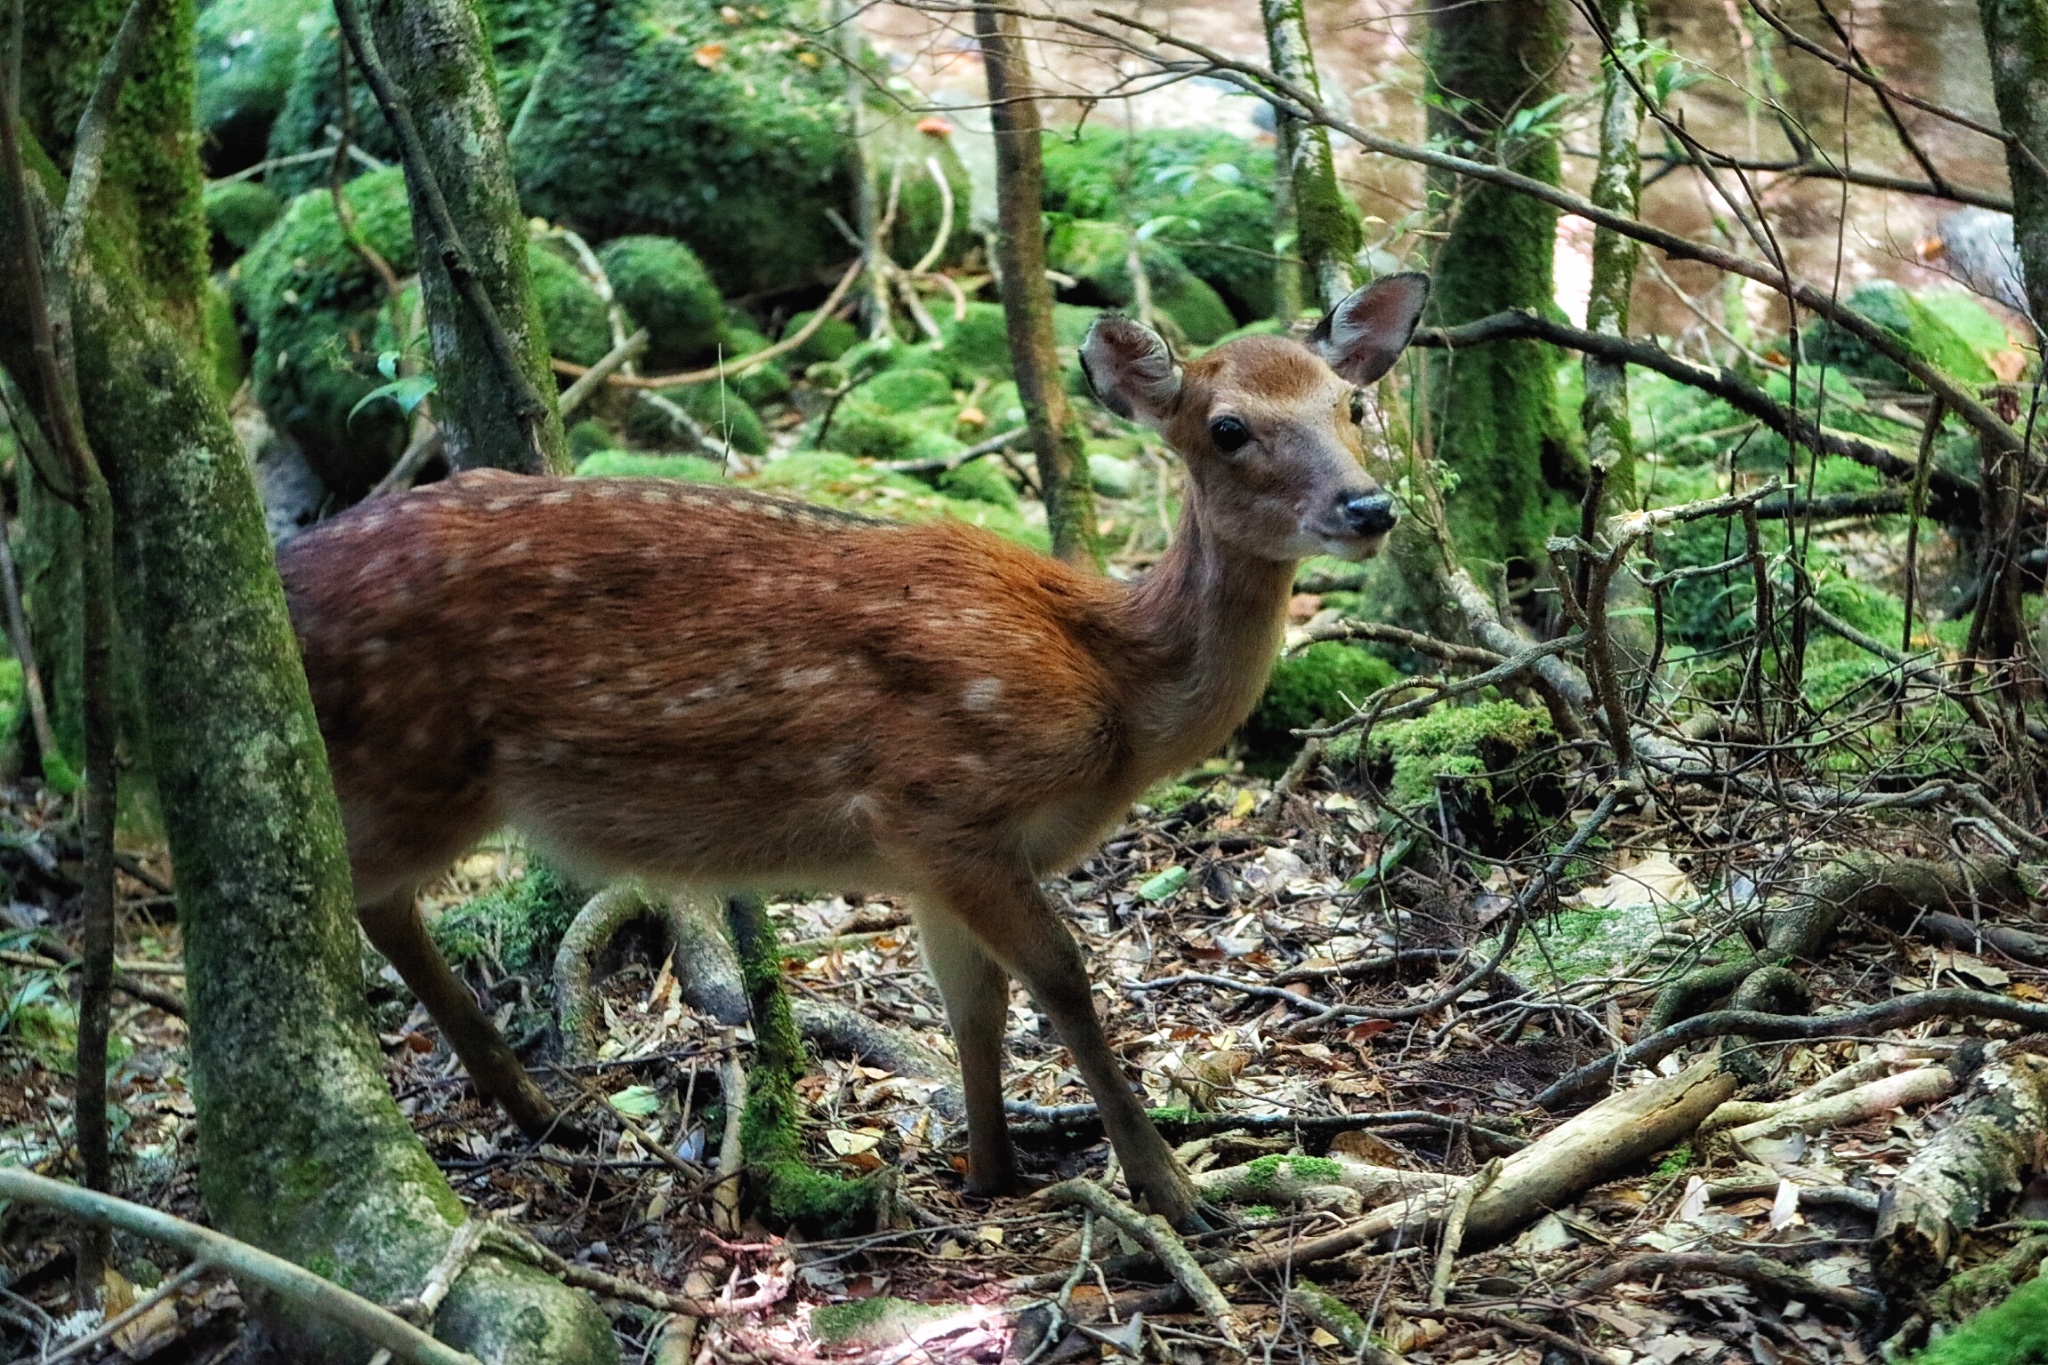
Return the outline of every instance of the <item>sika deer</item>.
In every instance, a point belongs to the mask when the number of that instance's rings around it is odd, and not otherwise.
[[[1131,586],[1083,573],[956,522],[914,526],[868,521],[737,490],[628,479],[556,480],[479,471],[339,517],[289,543],[279,558],[344,816],[362,923],[445,1031],[477,1085],[531,1133],[546,1130],[555,1112],[433,947],[414,908],[414,889],[496,826],[514,825],[537,846],[594,878],[633,874],[660,884],[863,886],[908,895],[953,1028],[969,1112],[970,1190],[997,1193],[1015,1182],[999,1079],[1009,974],[1022,980],[1075,1056],[1134,1191],[1178,1224],[1197,1219],[1195,1192],[1146,1116],[1098,1023],[1081,954],[1037,884],[1077,860],[1149,784],[1213,753],[1254,706],[1275,657],[1297,561],[1314,553],[1369,557],[1396,521],[1390,500],[1362,470],[1362,390],[1391,366],[1413,331],[1428,281],[1406,274],[1360,289],[1323,320],[1308,345],[1273,336],[1244,337],[1182,366],[1153,331],[1115,314],[1098,319],[1080,349],[1090,385],[1110,409],[1158,430],[1186,461],[1185,506],[1176,539],[1157,568]]]

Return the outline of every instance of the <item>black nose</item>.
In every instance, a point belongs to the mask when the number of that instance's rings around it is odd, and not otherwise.
[[[1393,528],[1397,520],[1391,498],[1383,493],[1367,494],[1346,494],[1340,498],[1339,509],[1346,522],[1360,535],[1384,534]]]

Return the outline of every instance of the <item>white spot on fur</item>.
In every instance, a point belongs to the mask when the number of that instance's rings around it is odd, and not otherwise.
[[[567,490],[556,490],[545,494],[540,500],[543,504],[552,505],[565,505],[571,500],[572,494]]]
[[[555,581],[563,583],[572,583],[578,580],[574,571],[565,565],[557,564],[550,568],[550,575]]]
[[[991,709],[1002,692],[1002,682],[995,678],[983,678],[973,682],[963,691],[962,704],[966,710],[979,712]]]
[[[639,498],[644,503],[653,504],[664,503],[670,500],[668,495],[665,491],[655,488],[648,488],[641,491]]]
[[[516,505],[518,499],[510,498],[494,498],[486,501],[483,506],[487,512],[495,513],[505,511]]]
[[[786,691],[821,686],[831,681],[836,675],[837,669],[835,665],[827,664],[809,668],[786,668],[780,673],[779,684]]]

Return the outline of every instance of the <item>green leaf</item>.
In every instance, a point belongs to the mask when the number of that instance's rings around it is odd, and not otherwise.
[[[1156,902],[1166,899],[1182,888],[1190,876],[1184,867],[1173,865],[1163,870],[1140,885],[1136,894],[1145,901]]]
[[[643,1120],[652,1116],[659,1108],[659,1095],[653,1088],[645,1085],[632,1085],[608,1097],[608,1102],[613,1109],[623,1116],[637,1120]]]
[[[373,389],[354,405],[347,416],[350,424],[365,406],[380,399],[390,399],[408,416],[428,397],[436,391],[436,379],[430,374],[420,374],[401,377]]]
[[[397,366],[402,354],[396,350],[387,350],[379,354],[376,364],[377,371],[386,379],[390,380],[398,378]]]

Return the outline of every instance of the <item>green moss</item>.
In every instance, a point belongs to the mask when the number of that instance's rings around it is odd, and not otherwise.
[[[566,432],[565,437],[572,461],[579,465],[589,456],[597,452],[614,449],[619,444],[615,434],[607,424],[597,419],[584,419],[570,426]]]
[[[900,172],[897,211],[889,242],[892,257],[905,267],[921,259],[936,239],[943,215],[942,197],[926,162],[935,160],[952,193],[953,207],[950,233],[934,265],[957,264],[977,242],[971,217],[972,185],[965,167],[946,134],[918,132],[915,124],[921,120],[892,107],[871,110],[882,118],[873,130],[872,157],[884,196],[893,176]]]
[[[886,413],[900,414],[921,408],[950,404],[954,396],[949,376],[939,370],[894,368],[875,377],[859,390],[859,400]]]
[[[2040,1365],[2048,1360],[2048,1279],[2036,1279],[2018,1288],[2000,1305],[1982,1312],[1911,1359],[1911,1365]]]
[[[429,927],[434,940],[451,962],[490,961],[517,975],[546,974],[551,968],[556,948],[582,904],[584,896],[549,863],[537,857],[529,860],[524,874],[436,916]]]
[[[821,1343],[837,1347],[892,1347],[912,1338],[916,1329],[962,1315],[963,1305],[923,1304],[883,1295],[821,1305],[814,1309],[808,1322],[812,1333]]]
[[[1243,1188],[1255,1195],[1272,1195],[1277,1181],[1286,1180],[1290,1185],[1309,1184],[1333,1185],[1342,1183],[1343,1169],[1338,1162],[1325,1158],[1276,1154],[1259,1157],[1243,1168]]]
[[[339,30],[329,7],[322,5],[318,24],[305,36],[293,60],[284,101],[271,124],[264,156],[275,159],[332,146],[326,130],[343,122],[336,80],[342,51]],[[398,145],[366,84],[351,65],[349,117],[352,143],[370,155],[392,165],[399,161]],[[326,184],[332,165],[326,158],[272,169],[265,175],[269,184],[287,199]]]
[[[1977,385],[1995,380],[1981,345],[1967,338],[1965,332],[1982,340],[1997,334],[1991,350],[2004,347],[2003,330],[1969,297],[1946,294],[1937,306],[1909,292],[1893,281],[1879,280],[1860,287],[1845,302],[1889,331],[1903,345],[1960,381]],[[1849,373],[1896,386],[1918,389],[1920,385],[1901,366],[1871,349],[1868,344],[1824,321],[1807,328],[1803,336],[1807,359],[1831,364]]]
[[[1355,762],[1398,807],[1419,808],[1439,803],[1483,853],[1497,854],[1513,850],[1562,810],[1563,794],[1555,734],[1547,713],[1507,701],[1491,701],[1469,706],[1442,707],[1415,719],[1377,727],[1362,755],[1353,736],[1340,736],[1327,750],[1327,760],[1339,769]]]
[[[215,283],[209,282],[204,304],[203,321],[206,350],[211,360],[215,388],[224,400],[232,397],[247,375],[248,365],[240,329],[229,294]]]
[[[791,353],[794,360],[805,365],[823,362],[835,362],[860,341],[860,333],[853,323],[839,317],[828,317],[818,329]],[[784,333],[792,335],[808,323],[815,313],[808,310],[792,316]]]
[[[573,0],[565,6],[554,72],[544,85],[513,155],[526,209],[574,226],[596,239],[647,232],[680,239],[694,248],[724,293],[740,294],[805,285],[847,255],[824,211],[850,212],[853,196],[841,70],[789,35],[802,22],[791,7],[779,2],[734,9],[709,0]]]
[[[1132,230],[1116,223],[1080,218],[1064,220],[1054,227],[1047,244],[1050,267],[1077,279],[1076,299],[1119,308],[1132,306],[1136,297],[1129,257]],[[1155,312],[1180,333],[1176,340],[1203,347],[1229,332],[1238,324],[1215,289],[1193,274],[1174,250],[1155,239],[1140,242],[1138,256],[1147,277]]]
[[[936,478],[935,486],[949,497],[987,503],[1014,510],[1019,507],[1018,490],[996,460],[984,457],[943,473]]]
[[[1681,1174],[1693,1165],[1696,1155],[1690,1144],[1682,1144],[1669,1152],[1661,1159],[1653,1173],[1655,1176],[1667,1178]]]
[[[617,449],[595,451],[581,460],[574,472],[577,477],[654,477],[678,479],[689,482],[711,483],[724,482],[723,472],[716,461],[693,455],[653,455]]]
[[[679,241],[657,236],[628,236],[609,242],[599,252],[599,259],[613,287],[615,297],[633,319],[651,333],[646,363],[655,370],[668,370],[709,360],[718,344],[724,320],[724,303],[696,253]]]
[[[309,35],[317,30],[330,11],[321,0],[207,0],[197,15],[197,121],[204,138],[201,151],[212,173],[219,176],[261,160],[272,125],[283,109],[297,56]]]
[[[729,386],[751,405],[758,407],[786,399],[793,388],[788,373],[779,362],[772,360],[746,370],[729,379]],[[728,326],[723,338],[721,354],[726,361],[743,358],[766,348],[771,344],[765,336],[746,327]]]
[[[914,522],[951,516],[1042,551],[1048,547],[1043,529],[1027,524],[1018,512],[992,503],[951,498],[906,475],[883,473],[843,453],[816,451],[788,455],[770,462],[752,482],[765,491],[784,492],[822,505]]]
[[[592,284],[577,267],[542,241],[528,244],[528,257],[533,289],[553,355],[580,365],[592,365],[610,350],[611,334],[605,303]]]
[[[1282,771],[1301,744],[1291,731],[1323,725],[1347,716],[1372,693],[1395,682],[1399,675],[1390,663],[1358,646],[1326,640],[1278,662],[1260,702],[1240,732],[1249,767]]]
[[[206,190],[203,201],[206,220],[213,238],[213,259],[222,263],[232,260],[248,250],[283,212],[284,203],[269,187],[253,181],[238,181],[211,186]]]
[[[317,473],[343,496],[361,493],[390,466],[406,439],[406,421],[393,404],[372,404],[350,421],[350,410],[384,380],[375,367],[379,351],[393,344],[385,318],[386,298],[381,281],[346,239],[328,191],[318,190],[297,197],[243,259],[235,276],[240,301],[257,334],[252,378],[257,399],[274,426],[294,438]],[[357,178],[343,190],[361,237],[402,275],[416,267],[403,171],[394,168]]]
[[[667,395],[710,432],[726,440],[735,448],[747,454],[764,454],[768,448],[767,432],[757,413],[733,388],[716,384],[707,384],[669,391]]]
[[[977,378],[1008,380],[1013,373],[1004,312],[999,304],[970,302],[964,317],[956,321],[949,313],[941,316],[939,323],[945,342],[943,355],[956,384],[967,387]]]
[[[1133,134],[1095,126],[1075,134],[1047,138],[1044,151],[1047,210],[1080,218],[1109,220],[1130,229],[1151,223],[1155,242],[1170,246],[1177,260],[1214,291],[1238,322],[1268,316],[1274,308],[1274,154],[1226,133],[1194,129],[1157,129]]]

